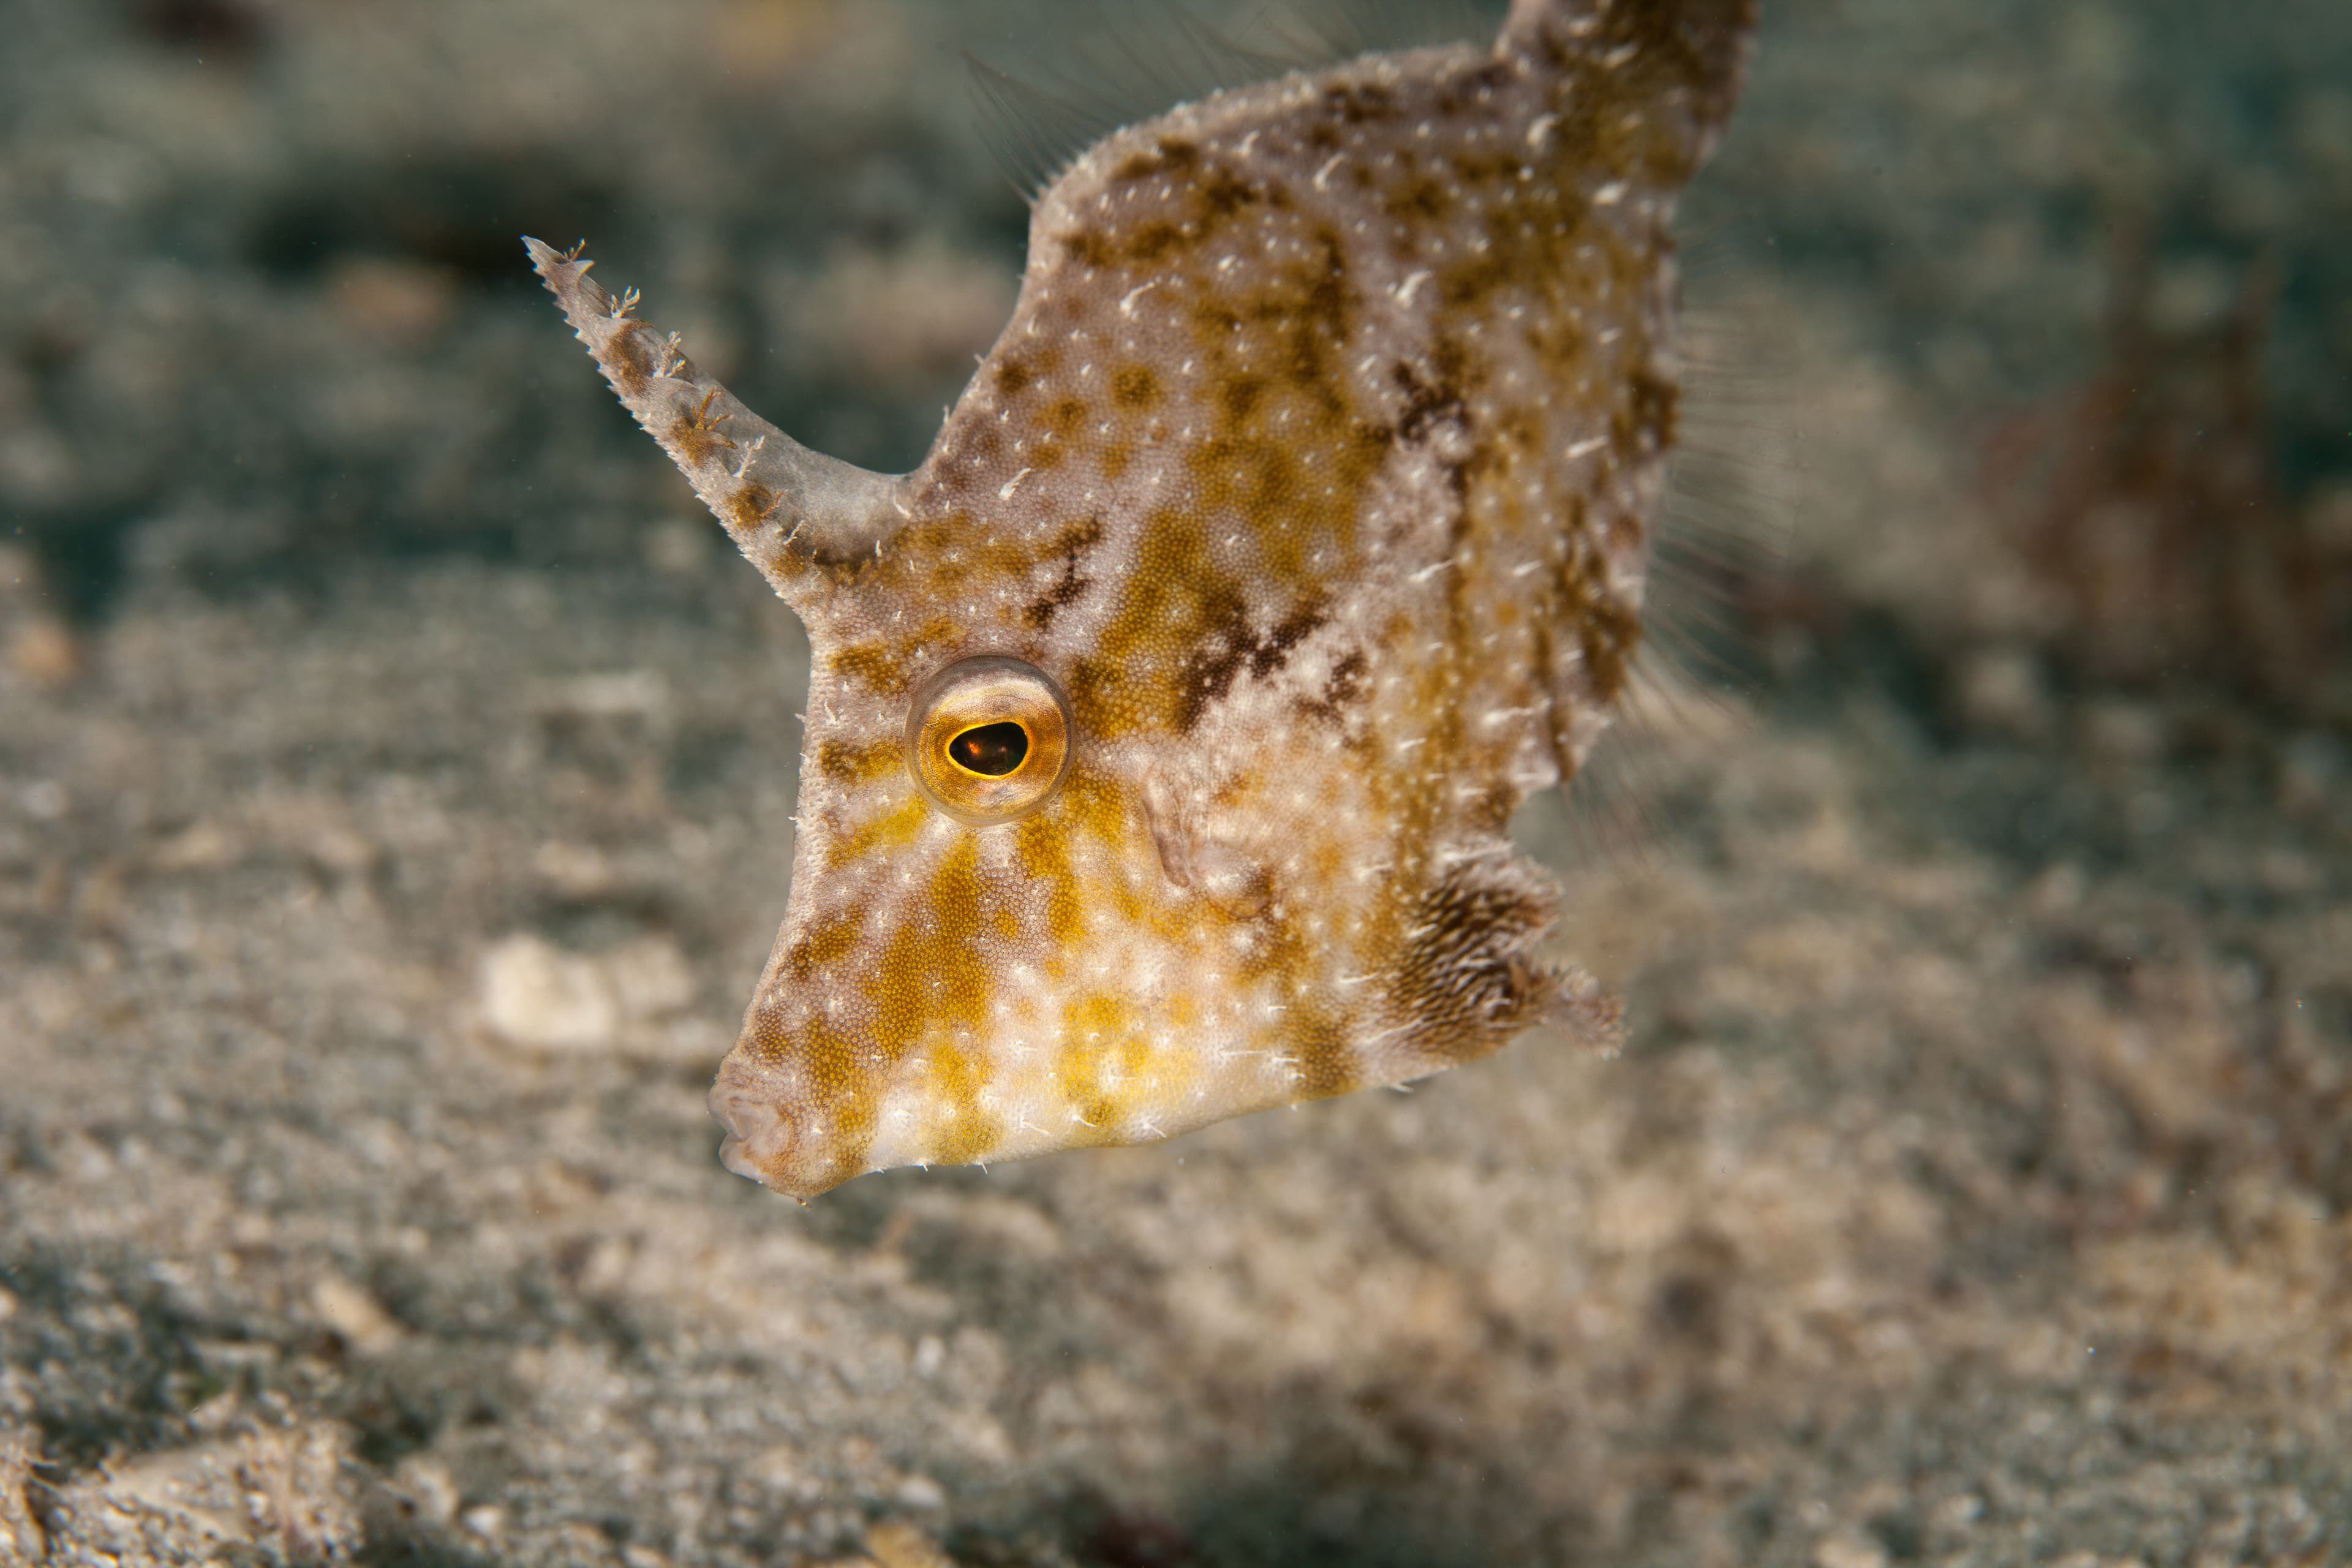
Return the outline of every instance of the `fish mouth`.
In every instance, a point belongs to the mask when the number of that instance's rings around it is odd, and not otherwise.
[[[718,1152],[720,1163],[731,1173],[803,1201],[813,1194],[800,1189],[786,1177],[800,1141],[800,1129],[771,1087],[761,1083],[734,1058],[723,1063],[708,1097],[709,1110],[725,1132]]]

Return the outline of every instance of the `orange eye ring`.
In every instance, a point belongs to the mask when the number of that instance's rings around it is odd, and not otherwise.
[[[997,655],[966,658],[940,670],[919,689],[909,710],[906,741],[909,771],[927,796],[948,815],[972,826],[1013,822],[1037,810],[1049,800],[1067,771],[1073,726],[1067,700],[1055,682],[1030,664]]]

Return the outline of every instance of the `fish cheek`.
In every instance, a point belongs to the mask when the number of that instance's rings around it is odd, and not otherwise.
[[[1068,830],[1061,812],[1050,810],[1016,825],[1015,857],[1019,868],[1034,890],[1033,911],[1025,921],[1008,905],[999,911],[1008,940],[1042,939],[1050,962],[1071,952],[1085,932],[1084,910],[1067,847]]]
[[[966,1163],[992,1147],[1002,1132],[982,1105],[987,1066],[982,1052],[999,979],[981,948],[999,900],[982,870],[976,835],[965,832],[942,859],[919,906],[908,912],[863,987],[869,1012],[870,1060],[843,1113],[858,1118],[870,1144],[875,1119],[890,1100],[919,1124],[929,1158]],[[919,1053],[925,1065],[919,1078],[901,1069]]]

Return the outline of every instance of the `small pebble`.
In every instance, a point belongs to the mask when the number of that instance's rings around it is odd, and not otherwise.
[[[953,1561],[924,1531],[902,1521],[885,1521],[867,1529],[865,1544],[867,1553],[884,1568],[956,1568]]]
[[[492,1032],[512,1044],[558,1050],[603,1050],[620,1045],[629,1025],[665,1017],[690,1005],[697,989],[691,967],[675,942],[664,935],[642,938],[600,954],[573,954],[534,934],[518,933],[492,945],[479,963],[478,1000],[482,1017]]]
[[[219,823],[203,819],[164,839],[148,855],[151,868],[169,874],[218,870],[236,858],[237,844]]]
[[[620,1026],[620,1008],[609,984],[592,960],[566,952],[536,935],[519,934],[498,942],[482,956],[478,971],[478,1000],[484,1020],[494,1033],[512,1044],[551,1049],[596,1049],[610,1046]]]
[[[355,1351],[364,1354],[379,1353],[394,1346],[403,1334],[399,1324],[367,1290],[340,1277],[324,1276],[313,1283],[310,1303],[330,1328]]]
[[[1812,1568],[1885,1568],[1888,1559],[1884,1550],[1874,1544],[1850,1534],[1832,1535],[1818,1544],[1811,1555]]]
[[[461,1495],[453,1476],[442,1464],[413,1455],[401,1461],[394,1476],[394,1484],[398,1493],[413,1506],[420,1517],[438,1524],[447,1524],[456,1515]]]

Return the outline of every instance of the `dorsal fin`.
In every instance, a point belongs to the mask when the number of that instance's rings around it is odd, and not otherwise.
[[[683,353],[675,333],[665,339],[635,316],[636,291],[614,296],[587,276],[593,261],[525,237],[530,260],[625,405],[671,458],[745,554],[794,608],[805,611],[830,584],[836,570],[874,556],[909,515],[907,479],[876,474],[810,450],[752,412]]]

